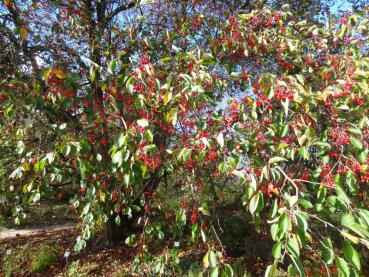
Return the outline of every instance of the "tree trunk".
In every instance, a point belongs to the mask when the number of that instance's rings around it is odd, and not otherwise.
[[[130,219],[125,216],[120,215],[121,219],[121,221],[120,225],[117,225],[115,221],[115,217],[118,215],[116,214],[111,215],[108,220],[105,224],[103,232],[103,241],[106,246],[111,246],[115,244],[124,241],[133,231],[134,233],[134,229],[133,225],[136,218],[137,217],[133,217]]]
[[[129,218],[125,215],[120,214],[121,221],[119,226],[116,224],[115,219],[118,214],[116,213],[110,216],[108,220],[105,224],[103,234],[103,241],[106,246],[111,246],[117,243],[125,240],[128,236],[137,231],[140,231],[140,228],[137,226],[135,224],[139,217],[144,216],[144,209],[141,209],[141,211],[137,213],[133,213],[131,218]],[[155,191],[160,182],[161,178],[154,176],[148,180],[144,186],[144,190],[140,194],[133,202],[133,204],[138,205],[140,200],[141,196],[145,194],[145,192],[151,192]]]

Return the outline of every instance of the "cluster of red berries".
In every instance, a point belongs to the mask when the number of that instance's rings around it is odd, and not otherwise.
[[[293,100],[294,97],[292,92],[284,88],[278,87],[276,90],[274,97],[281,101],[285,101],[286,99]]]
[[[146,154],[141,154],[139,158],[140,158],[141,162],[142,160],[148,169],[149,168],[153,170],[155,170],[161,165],[162,161],[160,158],[161,157],[151,157]]]
[[[198,214],[198,210],[194,209],[191,213],[190,220],[191,224],[195,224],[197,221]]]
[[[269,197],[273,196],[272,195],[277,193],[280,189],[281,188],[272,182],[269,182],[269,183],[263,186],[261,190],[263,193]]]
[[[350,142],[349,136],[341,129],[337,127],[336,127],[329,131],[328,136],[331,141],[334,141],[334,145],[337,147],[341,146],[342,145],[348,145]]]

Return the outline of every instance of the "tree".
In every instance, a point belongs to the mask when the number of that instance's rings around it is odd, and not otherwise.
[[[309,259],[311,252],[320,255],[330,271],[334,263],[345,275],[359,274],[361,267],[358,253],[352,245],[369,246],[369,216],[366,207],[366,185],[368,181],[368,104],[367,9],[357,14],[345,15],[337,25],[308,21],[295,22],[301,18],[300,6],[292,6],[292,13],[285,5],[280,12],[267,8],[259,9],[264,3],[214,1],[204,4],[175,1],[164,10],[162,1],[148,3],[117,1],[59,1],[31,2],[5,1],[1,9],[4,22],[2,47],[13,54],[15,63],[6,61],[9,57],[3,57],[6,70],[1,84],[2,126],[9,127],[2,134],[1,151],[7,154],[1,159],[3,190],[15,197],[36,202],[58,186],[75,192],[73,203],[80,212],[84,227],[75,248],[80,251],[95,231],[103,228],[106,243],[111,244],[121,239],[141,249],[143,259],[154,261],[147,244],[148,237],[173,235],[178,238],[190,227],[193,239],[206,241],[209,236],[217,237],[209,218],[219,197],[219,188],[235,186],[258,229],[270,227],[270,235],[275,242],[273,253],[276,262],[266,270],[272,275],[287,254],[291,260],[290,272],[296,271],[303,277],[306,273],[301,258]],[[179,180],[189,184],[194,199],[185,199],[175,212],[175,227],[171,234],[160,226],[162,207],[156,191],[160,185],[167,185]],[[229,265],[222,264],[221,254],[210,247],[203,265],[215,274],[220,266],[231,276]],[[157,274],[172,267],[176,270],[176,260],[165,255],[156,261]],[[338,247],[343,240],[343,257],[334,253],[333,244]],[[21,208],[17,207],[14,212],[19,218],[23,216]],[[197,203],[196,194],[205,197],[204,203]],[[333,241],[331,237],[338,234],[341,240]],[[172,248],[169,254],[175,257],[178,253]],[[312,241],[321,243],[321,252],[316,246]],[[330,235],[321,238],[321,229]],[[232,8],[220,11],[228,3]]]

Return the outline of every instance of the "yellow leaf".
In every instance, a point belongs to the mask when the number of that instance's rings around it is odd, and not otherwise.
[[[173,125],[175,125],[177,121],[177,108],[172,108],[166,115],[166,120],[169,124],[171,121]]]
[[[51,72],[51,71],[52,70],[48,69],[44,71],[43,77],[44,81],[47,81]]]
[[[244,21],[246,21],[250,19],[250,17],[251,19],[253,15],[250,13],[248,14],[239,14],[239,18]]]
[[[53,69],[52,71],[56,76],[57,78],[61,79],[65,79],[66,75],[61,69]]]
[[[247,102],[250,106],[251,105],[253,104],[253,99],[251,97],[247,97]]]
[[[344,237],[348,239],[354,243],[356,244],[359,243],[360,239],[358,237],[354,236],[347,232],[342,231],[341,234]]]
[[[172,96],[172,92],[168,91],[167,91],[164,96],[164,105],[165,105],[171,100]]]
[[[368,172],[369,168],[369,165],[368,164],[364,164],[360,166],[360,172],[364,174],[367,172]]]
[[[208,253],[206,253],[206,254],[203,258],[203,264],[205,268],[208,268],[210,264],[209,263]]]
[[[30,164],[28,162],[24,162],[26,163],[23,163],[23,167],[25,171],[29,171],[30,169]]]
[[[322,94],[322,98],[324,102],[326,102],[328,97],[328,91],[326,90],[324,90]]]
[[[25,41],[26,40],[28,35],[28,31],[26,27],[25,26],[21,26],[20,29],[20,33],[22,41]]]
[[[345,27],[347,27],[346,24],[343,24],[341,28],[337,34],[338,39],[339,38],[343,36],[346,32],[347,28]]]

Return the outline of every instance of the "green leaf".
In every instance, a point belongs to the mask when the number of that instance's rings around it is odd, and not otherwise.
[[[202,162],[204,159],[206,155],[206,151],[203,150],[197,154],[196,159],[197,162]]]
[[[289,130],[289,125],[284,125],[281,133],[281,137],[285,137],[287,134]]]
[[[115,218],[115,223],[118,225],[122,224],[121,223],[121,219],[119,215],[118,214]]]
[[[196,223],[197,224],[192,224],[191,229],[191,235],[193,240],[195,240],[195,238],[199,235],[199,231],[200,229],[198,224]]]
[[[233,277],[234,275],[233,269],[232,269],[231,265],[227,264],[224,265],[225,271],[225,273],[227,277]]]
[[[160,231],[158,231],[158,238],[161,240],[165,239],[164,238],[164,232]]]
[[[350,269],[348,263],[342,258],[338,257],[337,260],[337,264],[341,272],[342,272],[346,275],[344,276],[350,277]]]
[[[167,56],[162,58],[159,60],[162,62],[167,62],[171,60],[171,57]]]
[[[142,149],[146,152],[155,152],[153,151],[157,150],[157,146],[154,144],[149,144],[151,145],[147,145]]]
[[[277,242],[273,247],[272,252],[274,259],[277,260],[280,258],[281,254],[282,246],[282,242]]]
[[[137,235],[133,234],[132,235],[126,238],[125,242],[127,245],[131,245],[130,246],[135,244],[136,240],[136,236]]]
[[[305,160],[309,160],[310,156],[310,155],[306,147],[302,147],[299,149],[299,153],[301,157]]]
[[[264,277],[273,277],[273,271],[274,273],[273,266],[274,265],[269,265],[266,270],[265,273]]]
[[[350,144],[355,148],[359,150],[361,150],[363,148],[363,144],[357,139],[355,137],[351,136],[350,139]]]
[[[358,158],[360,162],[364,164],[366,162],[368,153],[368,149],[363,149],[358,153],[357,158]]]
[[[299,273],[301,277],[305,277],[306,276],[303,264],[301,262],[299,259],[294,257],[295,256],[290,256],[293,262]]]
[[[71,149],[70,145],[64,145],[62,148],[62,153],[65,157],[68,156],[71,150]]]
[[[149,124],[148,120],[144,118],[137,120],[137,124],[141,127],[144,128],[148,126]]]
[[[117,151],[114,155],[112,159],[113,164],[121,164],[122,162],[122,151]]]
[[[278,201],[275,199],[274,198],[272,206],[270,210],[269,217],[269,219],[275,219],[273,218],[277,215],[278,209]]]
[[[116,60],[112,60],[109,64],[109,72],[110,74],[114,74],[114,72],[116,68],[117,63]]]
[[[135,205],[131,205],[132,210],[136,212],[140,212],[141,208],[139,206]]]
[[[331,148],[331,145],[330,144],[326,142],[321,142],[319,141],[314,144],[317,145],[321,147],[324,147]]]
[[[303,231],[306,232],[308,227],[308,224],[306,220],[301,214],[297,213],[295,214],[297,222],[297,226]]]
[[[354,127],[351,127],[347,129],[349,130],[349,131],[354,134],[358,135],[362,135],[362,131],[358,128]]]
[[[259,191],[258,193],[254,195],[250,201],[249,208],[251,214],[253,215],[256,213],[254,212],[259,212],[263,209],[264,205],[263,194]]]
[[[340,180],[340,176],[338,173],[335,177],[335,183],[336,181],[335,188],[336,192],[338,197],[348,205],[352,202],[350,200],[349,198],[341,185]]]
[[[145,136],[148,142],[153,142],[153,135],[151,131],[151,129],[150,131],[149,129],[145,131]]]
[[[232,173],[237,176],[240,180],[240,184],[242,184],[246,181],[246,177],[245,177],[244,173],[238,170],[233,170]]]
[[[341,222],[342,226],[349,228],[351,228],[351,227],[355,222],[355,218],[351,213],[347,213],[349,214],[345,214],[341,219]]]
[[[289,237],[287,241],[287,248],[292,255],[297,258],[299,257],[300,253],[299,246],[296,237]]]
[[[286,234],[288,230],[291,225],[291,223],[286,213],[283,213],[278,220],[278,226],[279,232],[278,237],[281,238]]]
[[[278,163],[278,162],[287,161],[287,159],[284,159],[286,158],[275,156],[277,157],[274,157],[269,160],[269,164]]]
[[[130,180],[130,174],[124,174],[123,179],[123,183],[127,188],[129,186]]]
[[[210,273],[210,277],[218,277],[219,273],[219,272],[218,268],[213,268]]]
[[[309,200],[305,199],[299,199],[298,202],[298,204],[305,208],[306,209],[312,209],[313,207],[312,203]]]
[[[119,134],[118,139],[118,146],[120,147],[124,145],[128,145],[127,144],[129,140],[129,138],[127,134]]]
[[[360,271],[361,269],[360,257],[358,253],[355,249],[349,242],[345,240],[343,246],[343,252],[346,258],[356,269],[356,270]]]
[[[325,237],[321,243],[321,249],[322,255],[324,262],[328,264],[328,265],[333,263],[334,259],[334,255],[333,246],[331,239],[329,237]]]
[[[214,252],[213,251],[209,251],[209,256],[208,254],[209,262],[211,267],[214,268],[217,266],[217,260]]]
[[[346,227],[353,231],[357,234],[363,238],[369,238],[369,233],[367,229],[356,222],[356,218],[351,213],[347,213],[349,214],[346,214],[342,217],[341,222],[342,226]]]
[[[358,211],[361,217],[365,222],[369,229],[369,212],[368,210],[360,209]]]
[[[277,235],[279,231],[279,225],[277,224],[272,224],[271,227],[270,231],[272,239],[275,241],[277,240]]]

